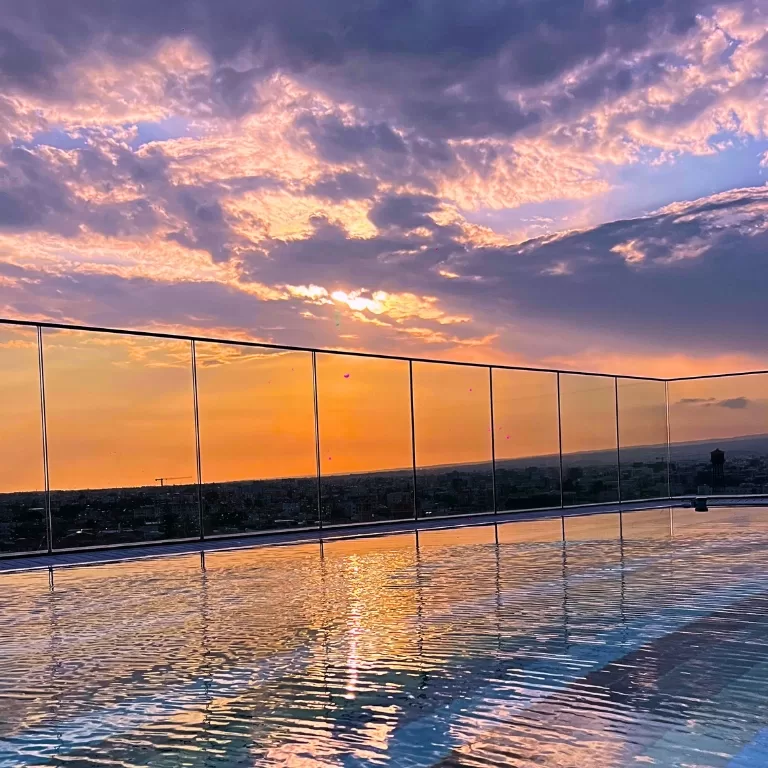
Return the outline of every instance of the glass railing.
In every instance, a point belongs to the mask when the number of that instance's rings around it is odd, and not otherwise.
[[[671,381],[323,351],[192,337],[5,321],[0,326],[0,441],[0,553],[5,554],[220,537],[265,532],[659,499],[698,493],[749,494],[768,491],[768,399],[762,394],[767,374]]]
[[[768,373],[748,373],[734,375],[672,380],[668,382],[670,449],[670,492],[673,497],[694,494],[732,496],[762,495],[768,493]]]

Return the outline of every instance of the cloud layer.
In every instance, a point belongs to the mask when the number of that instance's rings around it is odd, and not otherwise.
[[[194,329],[280,342],[444,356],[647,370],[666,361],[670,372],[765,360],[768,191],[762,180],[768,147],[766,0],[691,2],[687,0],[526,0],[399,4],[342,0],[268,2],[171,0],[167,3],[7,0],[0,22],[0,300],[3,316],[48,318],[106,325]]]

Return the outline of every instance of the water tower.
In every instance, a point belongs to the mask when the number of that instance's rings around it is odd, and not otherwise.
[[[711,452],[712,478],[712,485],[713,491],[724,486],[724,474],[725,452],[719,449],[716,449]]]

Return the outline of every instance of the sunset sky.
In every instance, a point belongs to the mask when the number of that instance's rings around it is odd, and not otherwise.
[[[493,0],[392,3],[354,0],[132,0],[3,0],[0,21],[0,315],[130,328],[179,330],[321,347],[660,375],[766,367],[768,208],[768,7],[765,0]]]

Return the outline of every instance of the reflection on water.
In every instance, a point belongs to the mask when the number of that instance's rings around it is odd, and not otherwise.
[[[566,519],[564,545],[561,519],[424,533],[363,540],[212,554],[54,572],[52,592],[46,572],[2,576],[0,595],[0,766],[56,765],[527,766],[688,766],[765,765],[766,758],[743,762],[763,750],[768,702],[768,554],[768,510],[742,508],[705,513],[662,510]]]

